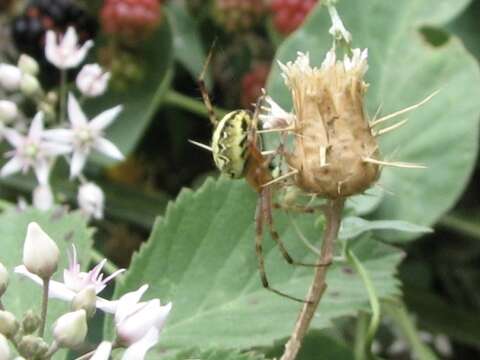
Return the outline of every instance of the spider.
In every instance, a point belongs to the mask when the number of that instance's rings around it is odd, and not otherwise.
[[[321,264],[310,264],[294,261],[288,252],[274,227],[272,212],[272,186],[275,180],[269,167],[272,160],[281,150],[270,152],[262,153],[262,139],[257,131],[261,128],[258,119],[261,106],[266,95],[261,96],[258,100],[253,114],[247,110],[235,110],[228,113],[219,121],[216,115],[204,81],[204,76],[211,56],[211,52],[208,57],[204,68],[198,80],[199,86],[204,103],[208,111],[210,121],[214,128],[210,146],[193,141],[190,142],[211,152],[215,163],[220,172],[233,179],[245,178],[248,183],[258,194],[255,216],[255,247],[261,281],[264,288],[286,298],[304,303],[305,300],[289,295],[270,286],[265,269],[262,243],[264,226],[266,221],[271,236],[277,245],[283,257],[289,264],[305,266],[325,266]]]

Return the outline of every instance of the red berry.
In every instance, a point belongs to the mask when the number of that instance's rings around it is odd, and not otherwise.
[[[161,17],[161,9],[159,0],[105,0],[101,12],[100,16],[102,27],[105,33],[115,36],[130,43],[134,43],[144,39],[154,31],[159,24]]]
[[[318,0],[272,0],[271,5],[271,10],[273,14],[273,22],[277,31],[286,35],[291,33],[299,27],[312,9],[316,4]]]
[[[228,32],[241,32],[250,30],[257,25],[262,18],[266,10],[265,0],[214,0],[213,17],[216,22]]]
[[[243,76],[242,81],[242,87],[241,101],[242,107],[247,108],[252,107],[252,104],[255,104],[257,100],[262,94],[262,90],[265,86],[270,70],[270,65],[265,63],[259,63],[254,65],[250,71]]]

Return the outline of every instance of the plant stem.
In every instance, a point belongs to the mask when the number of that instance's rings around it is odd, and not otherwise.
[[[337,238],[341,222],[341,217],[345,199],[341,198],[334,200],[329,200],[326,205],[324,211],[325,213],[326,223],[323,235],[323,240],[320,257],[317,264],[325,264],[325,266],[320,266],[316,267],[314,278],[307,296],[307,301],[303,306],[298,318],[291,336],[285,347],[285,351],[280,360],[295,360],[303,340],[310,326],[311,321],[313,317],[327,286],[326,281],[326,276],[329,266],[333,259],[334,253],[334,245]]]
[[[190,112],[208,119],[209,117],[209,113],[203,102],[196,100],[177,92],[173,90],[169,90],[166,95],[164,100],[165,104],[183,109]],[[215,111],[221,119],[228,111],[224,109],[216,108]]]
[[[0,311],[1,311],[5,310],[5,308],[1,300],[0,301]]]
[[[66,110],[66,95],[67,97],[66,90],[67,78],[67,74],[66,70],[62,69],[61,71],[60,69],[60,93],[59,95],[60,99],[59,120],[59,124],[64,124],[65,120]]]
[[[111,274],[120,269],[108,259],[104,266],[103,270],[110,275]],[[104,255],[102,254],[97,250],[92,248],[91,253],[91,258],[95,263],[99,263],[105,259]]]
[[[41,321],[39,329],[39,336],[43,338],[46,322],[47,313],[48,307],[48,298],[49,290],[50,278],[46,278],[48,279],[43,279],[43,293],[42,304]]]

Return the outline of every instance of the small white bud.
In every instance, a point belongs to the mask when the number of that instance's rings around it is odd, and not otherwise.
[[[19,59],[18,62],[18,68],[23,72],[30,75],[35,76],[38,74],[39,70],[39,66],[36,60],[33,58],[25,54],[22,54]]]
[[[18,114],[18,109],[17,104],[13,102],[8,100],[0,100],[0,121],[6,124],[10,123],[17,118]]]
[[[103,212],[105,199],[104,194],[101,188],[94,183],[91,182],[81,185],[78,192],[77,201],[80,208],[87,216],[92,216],[96,219],[101,219],[103,216]]]
[[[29,97],[31,97],[35,96],[41,91],[41,87],[39,82],[37,78],[29,74],[23,74],[20,84],[20,89],[23,94]]]
[[[4,294],[8,285],[9,278],[7,269],[6,269],[2,263],[0,263],[0,297]]]
[[[8,360],[10,357],[10,350],[7,339],[2,335],[0,333],[0,360]]]
[[[34,189],[32,197],[34,207],[38,209],[43,211],[47,211],[53,207],[54,201],[54,197],[50,187],[47,183],[46,185],[39,185]]]
[[[31,222],[28,226],[23,252],[23,263],[30,272],[39,276],[43,279],[47,279],[51,277],[54,272],[56,271],[59,259],[59,250],[56,244],[41,228],[36,222]]]
[[[20,84],[22,77],[22,73],[20,69],[13,65],[1,63],[0,66],[0,86],[8,91],[16,91],[20,88]]]
[[[85,96],[90,97],[96,97],[104,94],[107,88],[110,77],[110,73],[105,71],[97,64],[86,64],[82,69],[77,76],[76,80],[76,84],[81,93]]]
[[[96,308],[96,299],[97,301],[96,291],[94,286],[88,286],[76,294],[72,301],[72,310],[78,310],[82,309],[86,311],[87,317],[91,317],[95,314]]]
[[[77,347],[83,343],[87,334],[87,327],[86,314],[85,310],[81,309],[76,311],[65,314],[56,320],[53,326],[53,336],[58,346],[72,349]]]
[[[6,311],[0,311],[0,334],[1,334],[8,338],[12,338],[17,332],[20,326],[14,315],[10,312]]]

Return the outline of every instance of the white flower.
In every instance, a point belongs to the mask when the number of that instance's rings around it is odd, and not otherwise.
[[[112,344],[111,343],[107,341],[103,341],[97,348],[90,360],[107,360],[109,359],[112,348]]]
[[[338,14],[337,9],[333,6],[328,6],[329,13],[332,21],[332,25],[330,29],[329,28],[329,32],[334,38],[339,39],[343,39],[345,42],[350,43],[352,38],[351,34],[346,29],[341,19]]]
[[[70,312],[63,315],[57,319],[53,326],[53,336],[57,345],[63,347],[71,349],[77,347],[84,342],[87,332],[86,311],[82,309],[76,311]]]
[[[6,124],[10,123],[17,118],[18,114],[18,109],[17,104],[13,102],[8,100],[0,100],[0,121],[5,124]]]
[[[32,202],[34,207],[38,209],[43,211],[47,211],[53,207],[54,201],[54,197],[50,185],[46,184],[39,184],[33,191],[32,197],[33,201]]]
[[[68,101],[68,114],[71,125],[71,129],[56,129],[45,131],[45,138],[61,143],[67,143],[73,147],[73,153],[70,168],[70,174],[72,178],[77,176],[82,172],[88,156],[93,148],[103,154],[118,160],[122,160],[124,158],[119,149],[110,141],[103,137],[103,132],[115,119],[122,110],[122,106],[117,106],[101,113],[89,121],[83,112],[74,96],[70,93]]]
[[[162,306],[159,299],[155,299],[145,302],[139,302],[141,298],[148,288],[148,285],[144,285],[136,291],[125,294],[118,300],[117,309],[115,313],[115,322],[118,338],[121,343],[129,346],[141,340],[147,335],[152,336],[149,330],[156,329],[156,337],[155,344],[158,340],[158,336],[164,325],[167,317],[172,307],[171,303]]]
[[[101,271],[107,260],[105,259],[88,272],[81,272],[80,265],[77,261],[76,248],[72,245],[73,250],[69,257],[69,267],[64,270],[64,283],[52,280],[51,279],[49,289],[49,297],[59,299],[70,302],[74,299],[77,294],[86,288],[93,286],[97,295],[106,287],[107,283],[126,270],[124,269],[118,270],[104,279]],[[117,306],[117,301],[109,301],[97,296],[96,306],[103,311],[111,313],[115,313]],[[17,266],[14,271],[19,274],[28,277],[36,283],[42,285],[41,279],[27,270],[25,266]]]
[[[158,331],[153,327],[142,339],[128,347],[125,351],[121,359],[122,360],[143,360],[145,356],[149,349],[155,345],[158,341]],[[90,360],[109,360],[112,349],[112,343],[105,341],[104,340],[97,348]]]
[[[8,285],[9,279],[8,272],[4,265],[1,262],[0,264],[0,297],[4,294]]]
[[[31,222],[28,226],[23,251],[23,263],[27,270],[44,280],[50,278],[55,271],[56,271],[59,259],[59,250],[56,244],[41,228],[36,222]]]
[[[262,108],[265,112],[260,114],[259,118],[262,123],[262,128],[265,129],[284,128],[294,123],[295,117],[292,113],[288,113],[283,109],[269,96],[266,97],[267,106],[262,106]]]
[[[346,72],[358,73],[360,76],[364,76],[369,67],[367,62],[368,58],[368,49],[364,49],[362,50],[357,48],[352,50],[352,54],[351,58],[345,55],[343,63]]]
[[[8,360],[10,357],[10,350],[7,339],[6,339],[4,335],[0,334],[0,360]]]
[[[109,72],[105,72],[98,64],[88,64],[84,65],[82,69],[77,76],[76,80],[76,84],[78,88],[82,94],[88,97],[96,97],[104,94],[107,88],[110,77],[111,76]]]
[[[56,156],[70,152],[71,148],[67,145],[57,144],[45,141],[42,138],[44,133],[43,126],[43,113],[37,113],[32,122],[29,130],[27,136],[22,135],[14,129],[4,129],[4,135],[7,140],[15,149],[6,154],[12,157],[3,167],[0,171],[0,176],[8,176],[20,171],[27,172],[31,166],[33,168],[39,184],[47,184],[51,165],[52,158]]]
[[[69,27],[64,35],[57,41],[57,36],[54,31],[51,30],[47,31],[46,38],[45,55],[49,62],[50,62],[58,68],[63,69],[75,68],[84,60],[89,50],[93,45],[92,40],[86,41],[80,48],[78,45],[78,37],[74,27]]]
[[[22,71],[17,67],[13,65],[2,63],[0,66],[0,86],[8,91],[16,91],[19,89],[22,77]]]
[[[77,199],[78,204],[83,213],[89,217],[92,216],[96,219],[100,219],[103,218],[103,213],[105,198],[104,194],[101,188],[94,183],[90,182],[88,183],[82,184],[79,188]]]

